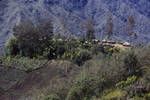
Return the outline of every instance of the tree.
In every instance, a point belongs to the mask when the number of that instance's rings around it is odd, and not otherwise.
[[[133,16],[131,15],[132,16],[128,16],[127,23],[127,27],[128,35],[133,35],[134,31],[133,33],[133,30],[135,26],[135,20]]]
[[[85,24],[86,32],[86,39],[92,41],[90,40],[95,39],[95,35],[94,32],[95,34],[94,23],[92,19],[88,19]]]
[[[108,37],[109,40],[110,38],[113,33],[113,27],[114,27],[112,15],[109,15],[107,20],[106,27],[106,33]]]
[[[132,36],[136,39],[137,38],[137,34],[134,32],[135,24],[136,24],[134,16],[130,15],[129,17],[128,15],[127,24],[127,32],[130,37]],[[131,43],[131,38],[130,41]]]
[[[137,56],[134,52],[130,52],[125,56],[124,61],[124,65],[126,73],[126,74],[131,75],[141,74],[140,69],[140,64],[138,60]]]
[[[19,25],[15,26],[13,30],[14,32],[14,36],[17,38],[20,52],[22,56],[26,56],[33,57],[37,55],[38,54],[42,54],[44,49],[49,45],[49,41],[53,34],[53,28],[52,24],[50,20],[45,20],[47,21],[43,21],[37,25],[34,24],[30,21],[21,22]]]
[[[60,23],[61,31],[61,35],[65,35],[63,36],[67,39],[65,40],[68,40],[73,37],[70,36],[72,35],[68,27],[67,23],[67,19],[69,17],[69,13],[67,16],[67,18],[66,17],[62,17],[59,19]]]

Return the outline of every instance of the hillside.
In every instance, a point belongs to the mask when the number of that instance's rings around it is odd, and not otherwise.
[[[1,58],[2,64],[0,67],[0,100],[113,100],[149,100],[150,96],[150,66],[149,47],[145,48],[127,49],[122,51],[118,51],[114,49],[116,52],[109,54],[112,49],[111,47],[106,54],[101,51],[97,54],[93,56],[90,60],[86,60],[84,64],[79,66],[75,63],[68,60],[57,60],[61,58],[54,60],[47,61],[43,64],[43,60],[36,59],[40,65],[38,68],[34,68],[34,64],[38,66],[33,59],[21,57],[11,57]],[[28,67],[28,70],[23,69],[24,65]],[[86,57],[87,53],[82,59],[82,61]],[[17,62],[22,60],[22,63]],[[32,63],[29,66],[28,63]],[[16,66],[20,64],[20,67]]]
[[[0,0],[0,100],[150,100],[150,0]]]
[[[96,31],[95,34],[98,36],[96,37],[101,39],[105,37],[105,30],[108,17],[109,16],[111,15],[113,19],[114,27],[113,31],[114,35],[112,37],[116,40],[120,40],[125,41],[130,39],[129,35],[127,35],[126,25],[128,16],[133,16],[135,20],[135,24],[134,31],[137,35],[138,37],[136,38],[132,37],[134,43],[148,43],[150,39],[149,30],[150,32],[150,11],[149,13],[150,5],[150,1],[148,0],[114,0],[116,1],[108,0],[0,0],[0,46],[4,46],[3,45],[8,38],[12,35],[12,30],[13,26],[24,20],[29,19],[33,21],[33,22],[37,22],[41,19],[46,17],[47,18],[51,18],[54,22],[55,23],[54,28],[55,33],[65,34],[78,34],[82,35],[85,34],[85,30],[82,26],[83,23],[89,19],[92,19],[94,23],[94,27]]]
[[[0,77],[1,80],[6,80],[4,81],[8,83],[4,85],[1,81],[0,84],[0,88],[6,92],[2,92],[2,95],[0,95],[0,100],[25,100],[23,99],[32,100],[37,100],[39,94],[39,98],[41,96],[40,91],[44,94],[51,91],[52,92],[61,91],[56,89],[60,89],[62,88],[66,89],[69,88],[72,83],[75,76],[76,75],[79,73],[79,67],[67,61],[50,61],[45,64],[45,65],[38,69],[32,71],[28,73],[24,72],[20,70],[15,69],[12,68],[8,70],[5,66],[1,67],[1,69],[4,68],[0,71],[5,71],[7,72],[5,75],[7,78]],[[0,72],[1,75],[2,73],[4,77],[4,74],[5,73]],[[12,73],[16,74],[16,76],[12,75]],[[65,92],[61,94],[65,94]],[[3,88],[6,87],[8,88],[4,88],[6,89]],[[68,87],[63,87],[66,86]],[[6,86],[10,86],[8,87]],[[16,70],[18,71],[15,71]],[[23,74],[24,73],[26,74]],[[15,84],[12,84],[13,83]],[[47,90],[44,90],[45,89]]]

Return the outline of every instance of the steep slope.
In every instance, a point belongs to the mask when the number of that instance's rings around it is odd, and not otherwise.
[[[137,33],[138,38],[134,39],[133,37],[135,43],[140,42],[148,43],[150,39],[150,34],[149,36],[150,28],[150,1],[148,0],[94,0],[0,0],[0,46],[3,46],[4,42],[10,37],[12,33],[12,29],[15,24],[17,24],[23,20],[28,19],[29,19],[35,22],[39,21],[39,19],[44,18],[52,18],[55,23],[54,26],[55,30],[54,28],[55,33],[67,34],[71,33],[76,34],[84,34],[85,30],[82,26],[82,25],[86,20],[91,19],[93,20],[95,27],[97,38],[100,38],[105,37],[105,30],[108,17],[110,15],[112,16],[114,25],[114,34],[113,38],[120,40],[128,40],[130,39],[128,35],[126,33],[126,28],[127,20],[128,16],[133,16],[135,20],[136,24],[134,30],[135,33]]]

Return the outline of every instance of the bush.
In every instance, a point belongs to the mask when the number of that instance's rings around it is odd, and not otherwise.
[[[140,62],[141,66],[148,67],[150,64],[150,47],[149,46],[147,47],[139,48],[135,50]]]
[[[46,96],[44,100],[61,100],[59,96],[55,94],[51,94],[51,95]]]
[[[84,43],[82,43],[81,48],[89,50],[92,48],[93,44],[89,41],[84,41]]]
[[[130,86],[128,90],[131,96],[135,96],[135,95],[139,96],[143,96],[148,93],[149,93],[150,89],[150,85],[149,80],[147,83],[146,80],[141,79],[137,81],[132,85]]]
[[[92,49],[91,47],[92,50],[92,54],[95,55],[96,53],[96,55],[100,53],[104,53],[104,47],[101,45],[95,44],[97,45],[93,45]]]
[[[120,63],[122,63],[118,60],[119,61],[114,60],[114,57],[105,57],[102,59],[94,59],[88,61],[84,64],[83,69],[81,72],[82,73],[81,76],[80,75],[78,79],[77,77],[77,82],[73,85],[68,94],[67,99],[68,100],[82,100],[86,98],[86,100],[91,100],[92,95],[93,96],[97,96],[101,95],[104,90],[112,87],[121,80],[123,76],[121,66],[120,68]]]
[[[149,100],[150,98],[150,91],[147,95],[146,93],[146,98],[145,96],[146,100]]]
[[[6,55],[10,55],[15,56],[18,54],[19,54],[18,40],[14,37],[13,37],[9,39],[5,45],[5,51]]]
[[[133,52],[129,52],[125,58],[124,59],[124,66],[126,71],[129,76],[134,75],[140,74],[140,64],[138,60],[137,55]]]
[[[128,77],[126,81],[122,81],[116,84],[117,87],[123,88],[132,84],[137,80],[137,77],[135,76],[131,76],[133,77]]]
[[[121,48],[117,47],[112,47],[114,48],[110,49],[110,52],[115,53],[119,53],[121,50]]]
[[[33,70],[38,68],[43,67],[44,64],[47,63],[47,60],[44,60],[32,59],[25,57],[18,57],[20,56],[12,57],[8,57],[10,56],[1,58],[2,60],[3,65],[6,66],[14,67],[18,69],[23,70],[27,72],[29,72]]]
[[[110,55],[111,56],[113,52],[113,47],[111,46],[104,46],[103,53],[106,55]]]
[[[76,54],[73,58],[73,62],[80,66],[84,64],[84,62],[91,59],[92,57],[92,56],[91,52],[90,52],[86,50],[80,50],[77,55]]]
[[[80,42],[76,40],[65,41],[61,39],[56,39],[54,37],[50,47],[48,48],[49,50],[48,49],[48,54],[47,54],[49,59],[57,59],[55,58],[59,59],[63,59],[72,60],[72,59],[76,54],[79,50],[77,49],[80,48]]]
[[[114,89],[116,90],[112,90],[107,93],[103,96],[102,96],[100,100],[102,99],[103,100],[127,100],[125,99],[126,97],[126,92],[119,89]]]
[[[93,95],[97,95],[95,94],[99,91],[96,91],[100,88],[98,86],[100,85],[98,81],[100,81],[95,77],[86,77],[81,79],[80,79],[76,81],[76,82],[70,90],[67,96],[67,99],[65,100],[83,100],[84,98],[88,98],[85,100],[90,100],[90,99]]]
[[[64,54],[66,50],[66,46],[64,41],[62,40],[53,39],[53,41],[51,41],[51,45],[45,49],[44,53],[44,57],[45,55],[49,60],[54,59],[61,58]]]

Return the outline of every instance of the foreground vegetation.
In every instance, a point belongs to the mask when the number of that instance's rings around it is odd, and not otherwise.
[[[60,36],[54,36],[50,29],[48,32],[52,34],[50,35],[47,34],[47,31],[43,31],[48,25],[46,24],[43,29],[39,30],[41,26],[33,26],[32,25],[26,29],[22,25],[18,28],[16,26],[14,37],[7,42],[6,47],[6,56],[1,58],[1,61],[4,66],[8,66],[23,70],[28,73],[32,73],[36,69],[40,68],[44,68],[48,62],[54,60],[56,63],[62,61],[69,61],[62,63],[57,63],[61,66],[66,63],[70,63],[74,64],[79,67],[80,70],[75,70],[77,74],[70,74],[69,78],[65,78],[68,80],[62,81],[57,87],[59,88],[50,87],[45,90],[47,92],[43,92],[43,90],[37,90],[37,92],[32,92],[31,100],[131,100],[149,100],[150,98],[150,47],[134,47],[126,49],[119,48],[110,46],[104,46],[94,42],[91,40],[95,37],[92,36],[92,39],[88,37],[88,40],[82,39],[78,39],[70,38],[68,41]],[[69,64],[70,67],[75,66],[70,64]],[[23,30],[18,31],[18,29],[23,29]],[[43,37],[40,37],[42,33]]]

